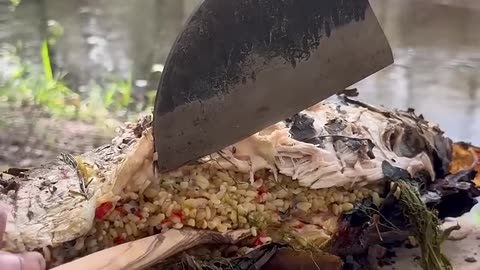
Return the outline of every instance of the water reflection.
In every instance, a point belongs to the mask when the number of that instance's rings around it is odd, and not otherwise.
[[[369,102],[397,108],[413,107],[428,119],[438,123],[454,140],[466,140],[480,145],[480,137],[475,136],[480,132],[480,108],[478,102],[480,63],[480,36],[477,31],[480,27],[480,0],[370,0],[394,50],[395,64],[358,84],[362,98]],[[40,26],[42,16],[59,21],[65,28],[65,35],[57,41],[53,57],[58,68],[69,72],[69,79],[80,86],[96,76],[111,75],[129,76],[133,69],[133,79],[151,82],[149,87],[155,86],[158,78],[149,77],[152,65],[162,64],[185,18],[200,0],[144,0],[136,2],[124,0],[48,0],[42,1],[24,0],[15,14],[8,13],[4,4],[0,9],[0,33],[0,41],[23,40],[27,47],[25,57],[34,62],[39,62]],[[42,8],[39,3],[44,3],[48,8]]]
[[[480,2],[468,1],[461,1],[373,0],[372,5],[379,18],[394,51],[395,64],[357,84],[361,94],[362,99],[375,104],[404,109],[409,107],[414,108],[428,119],[439,124],[453,140],[465,140],[480,145],[480,126],[480,108],[478,99],[480,67],[480,36],[477,30],[480,25]]]

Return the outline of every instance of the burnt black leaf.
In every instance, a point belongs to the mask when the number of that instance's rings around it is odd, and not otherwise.
[[[401,168],[396,167],[392,165],[387,161],[383,161],[382,164],[382,169],[384,176],[392,181],[397,181],[401,179],[411,179],[409,172]]]

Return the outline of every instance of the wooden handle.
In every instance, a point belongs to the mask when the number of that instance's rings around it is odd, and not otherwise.
[[[175,254],[201,244],[218,243],[234,243],[249,234],[245,231],[236,231],[225,234],[210,231],[190,230],[169,230],[167,232],[130,242],[97,252],[54,268],[51,270],[82,270],[86,269],[93,270],[138,270],[143,269],[161,261]]]

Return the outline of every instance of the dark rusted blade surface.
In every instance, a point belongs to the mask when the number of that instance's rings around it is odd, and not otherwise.
[[[367,0],[205,0],[187,22],[185,27],[173,46],[166,63],[157,94],[154,112],[154,136],[160,171],[172,169],[234,143],[264,128],[319,102],[324,99],[393,63],[392,52],[384,34]]]

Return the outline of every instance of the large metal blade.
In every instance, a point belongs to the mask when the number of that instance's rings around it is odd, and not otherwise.
[[[221,149],[319,102],[324,99],[393,63],[392,52],[384,34],[367,0],[205,0],[187,22],[185,28],[174,44],[166,63],[157,94],[154,112],[154,136],[160,171],[172,169]]]

